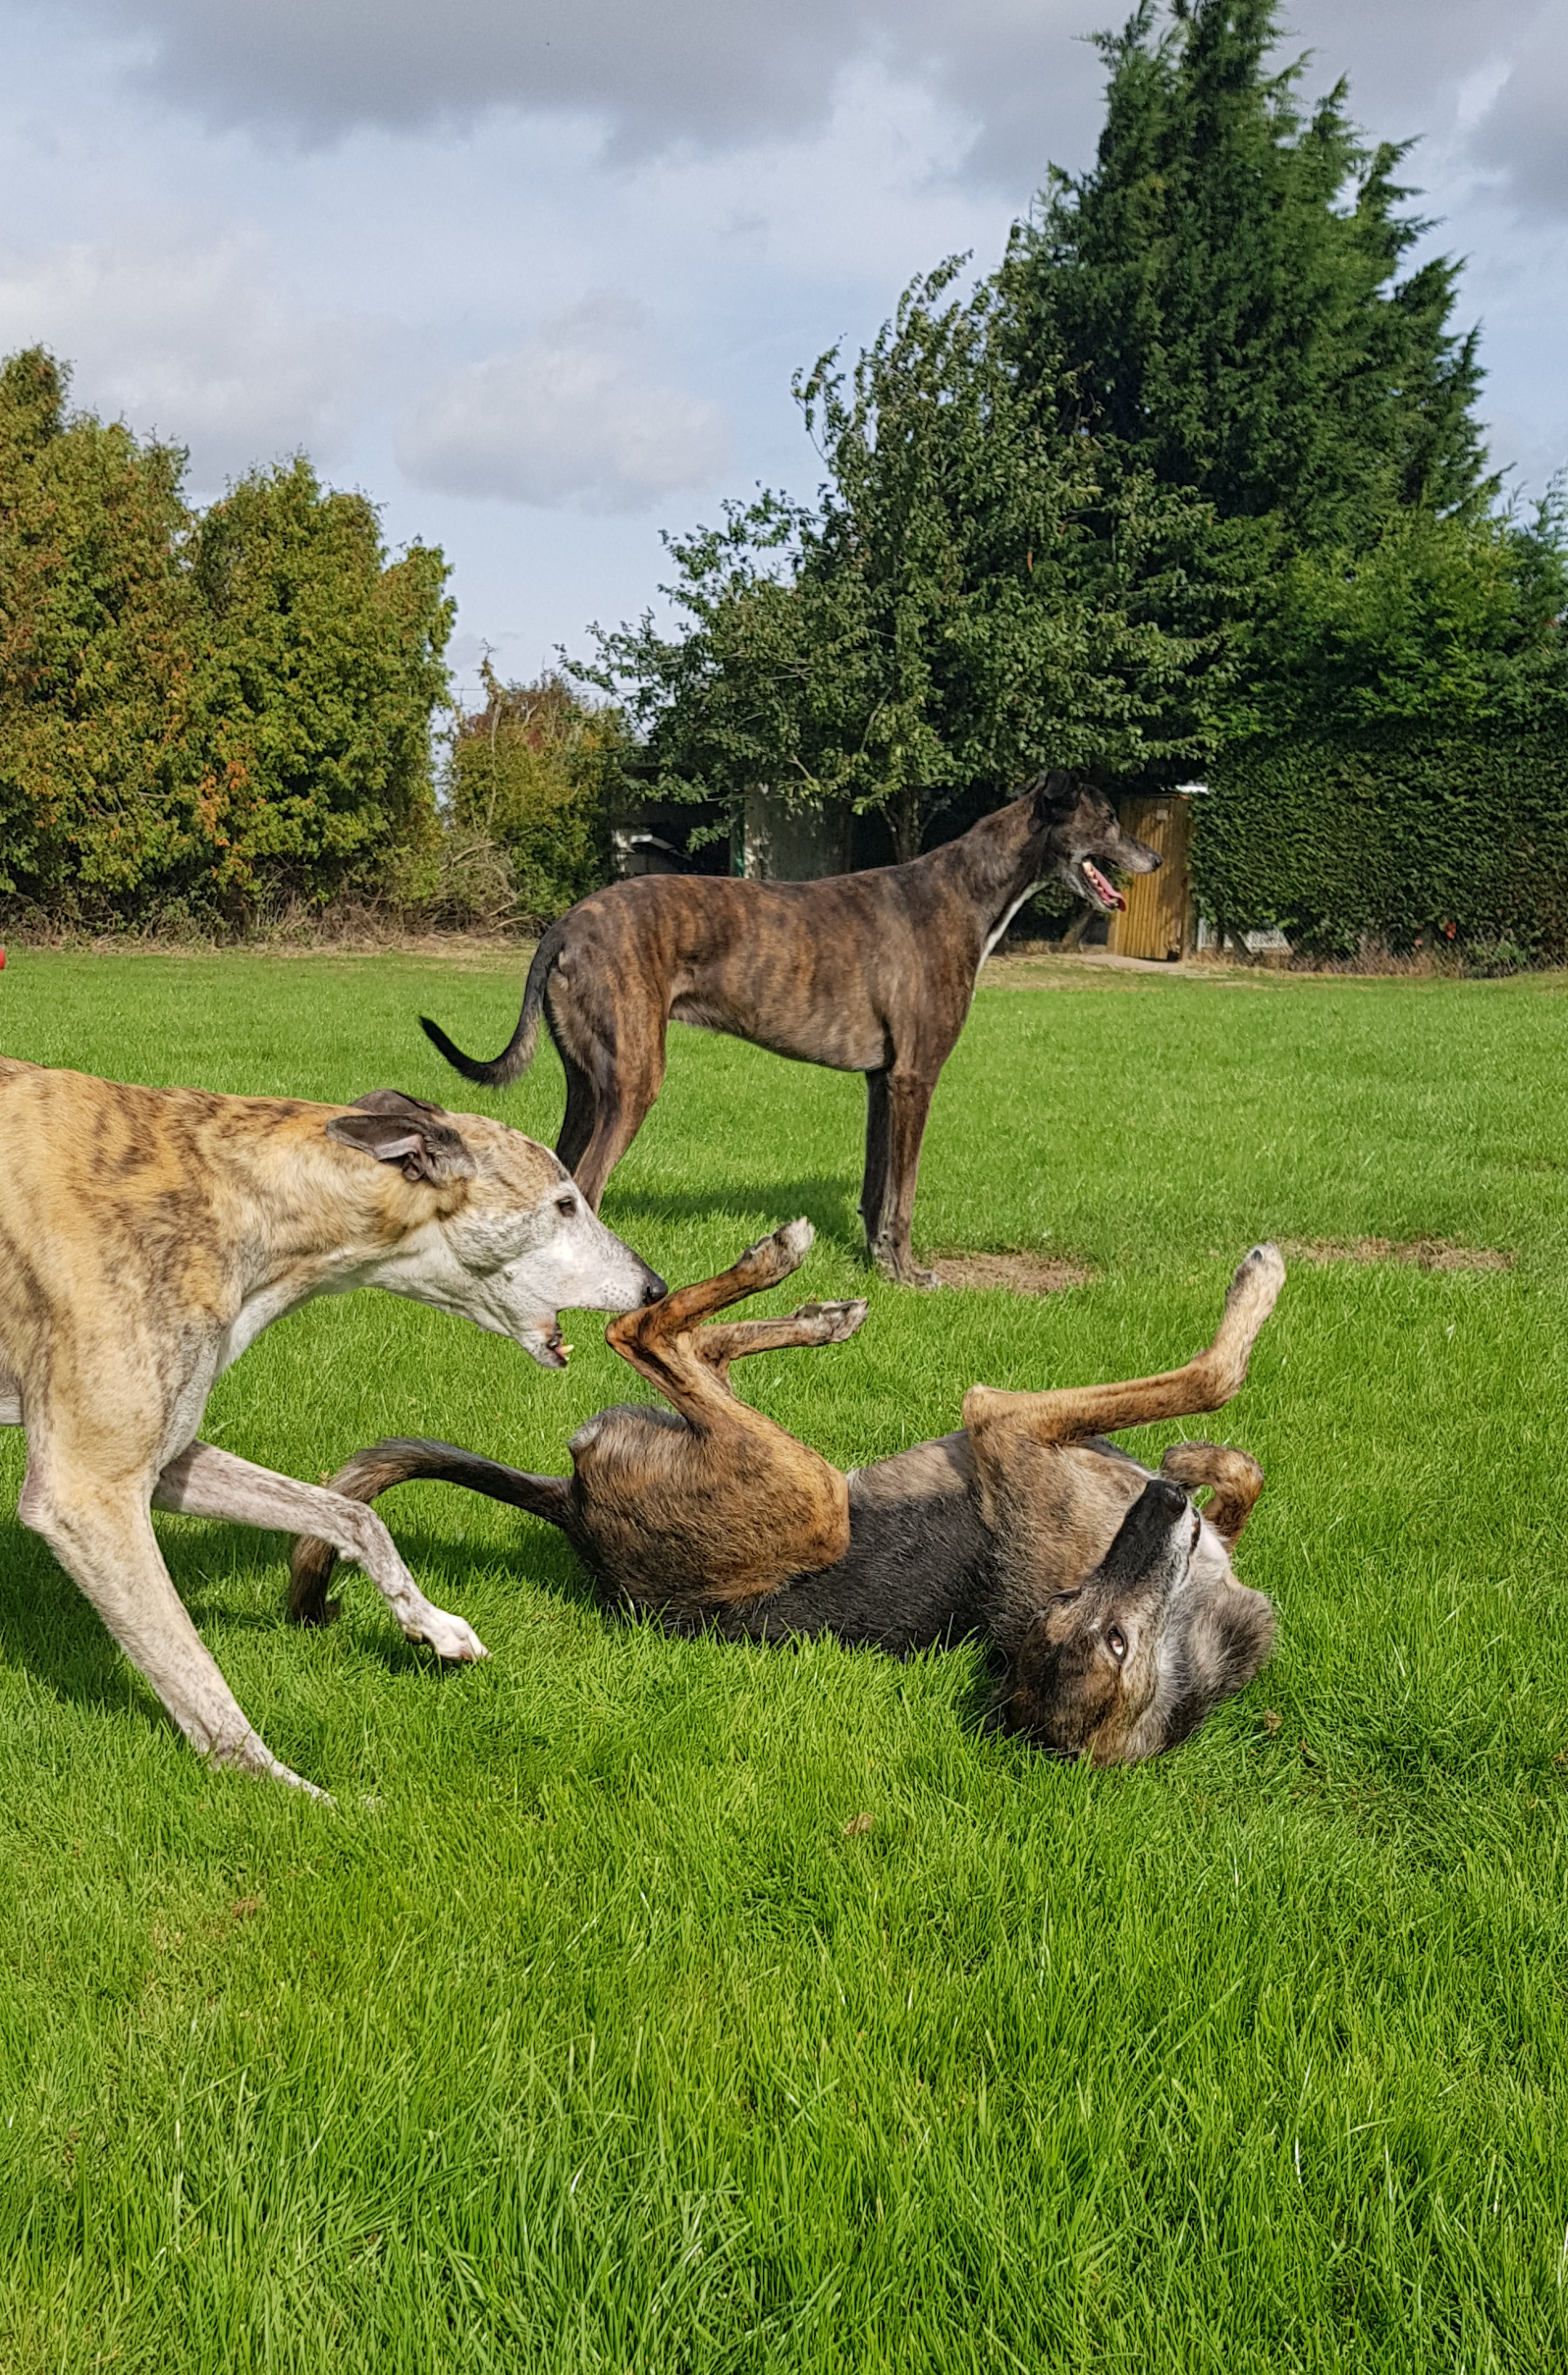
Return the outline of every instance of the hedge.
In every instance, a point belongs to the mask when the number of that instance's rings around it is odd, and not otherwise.
[[[1455,732],[1394,725],[1325,737],[1238,745],[1211,767],[1208,797],[1198,801],[1193,862],[1199,906],[1225,932],[1277,926],[1305,951],[1351,956],[1369,939],[1397,951],[1438,943],[1508,963],[1568,958],[1568,727],[1472,727]]]

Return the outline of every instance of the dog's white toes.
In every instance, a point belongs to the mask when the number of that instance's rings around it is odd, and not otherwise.
[[[209,1761],[258,1778],[277,1781],[300,1791],[330,1810],[336,1810],[336,1802],[330,1794],[275,1757],[257,1734],[252,1731],[237,1749],[216,1751]]]
[[[1284,1261],[1278,1246],[1270,1240],[1252,1247],[1237,1270],[1234,1282],[1238,1285],[1247,1282],[1271,1285],[1276,1293],[1284,1282],[1286,1273]]]
[[[431,1608],[427,1610],[406,1628],[410,1638],[426,1642],[442,1660],[454,1662],[474,1662],[488,1657],[489,1653],[477,1635],[465,1621],[448,1613]]]
[[[825,1343],[843,1342],[856,1331],[867,1317],[869,1306],[864,1298],[805,1306],[799,1317],[815,1320],[820,1331],[820,1341]]]
[[[802,1217],[782,1227],[774,1233],[773,1242],[784,1255],[796,1263],[803,1259],[814,1242],[815,1233],[813,1223]]]

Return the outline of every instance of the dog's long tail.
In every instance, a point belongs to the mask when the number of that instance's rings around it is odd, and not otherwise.
[[[507,1046],[496,1058],[487,1061],[473,1058],[461,1051],[441,1027],[429,1017],[419,1017],[421,1028],[447,1062],[467,1080],[491,1088],[508,1085],[527,1069],[536,1052],[547,979],[560,951],[563,936],[559,923],[550,927],[541,938],[529,968],[518,1022]]]
[[[356,1454],[330,1481],[327,1490],[369,1505],[389,1487],[418,1479],[458,1483],[558,1525],[563,1524],[572,1487],[569,1479],[529,1473],[445,1443],[418,1439],[386,1439]],[[325,1594],[338,1555],[333,1546],[317,1537],[302,1536],[296,1541],[291,1558],[290,1616],[297,1624],[324,1624],[337,1612]]]

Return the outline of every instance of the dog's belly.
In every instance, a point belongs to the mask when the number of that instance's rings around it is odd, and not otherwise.
[[[952,1444],[968,1447],[961,1436],[850,1476],[851,1544],[838,1564],[786,1584],[761,1601],[725,1609],[713,1620],[729,1637],[780,1641],[793,1636],[831,1634],[845,1642],[871,1644],[894,1656],[948,1644],[985,1630],[987,1608],[994,1594],[996,1544],[980,1516],[961,1457],[940,1459]]]
[[[670,1006],[670,1020],[697,1028],[738,1037],[784,1058],[850,1071],[868,1071],[881,1069],[888,1060],[887,1034],[869,1015],[855,1022],[832,1012],[798,1014],[786,1005],[769,1012],[759,1011],[748,1001],[727,998],[709,986],[696,986],[677,994]]]

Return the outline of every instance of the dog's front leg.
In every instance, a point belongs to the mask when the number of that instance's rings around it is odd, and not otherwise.
[[[433,1606],[419,1589],[381,1519],[368,1507],[343,1495],[271,1471],[206,1444],[195,1442],[164,1469],[153,1498],[158,1507],[188,1514],[252,1524],[296,1535],[306,1534],[326,1540],[343,1557],[360,1564],[379,1588],[407,1638],[428,1643],[444,1660],[473,1662],[489,1655],[476,1634],[463,1620]]]
[[[914,1071],[893,1069],[888,1078],[888,1160],[882,1208],[870,1250],[878,1269],[896,1282],[928,1290],[941,1284],[937,1273],[915,1263],[912,1248],[913,1211],[924,1136],[932,1100],[934,1081]]]
[[[133,1482],[106,1483],[93,1474],[51,1462],[29,1447],[29,1471],[18,1511],[23,1522],[42,1537],[96,1609],[125,1654],[146,1678],[193,1748],[214,1762],[285,1782],[320,1799],[326,1795],[275,1757],[246,1719],[174,1589],[156,1542],[146,1499]]]

